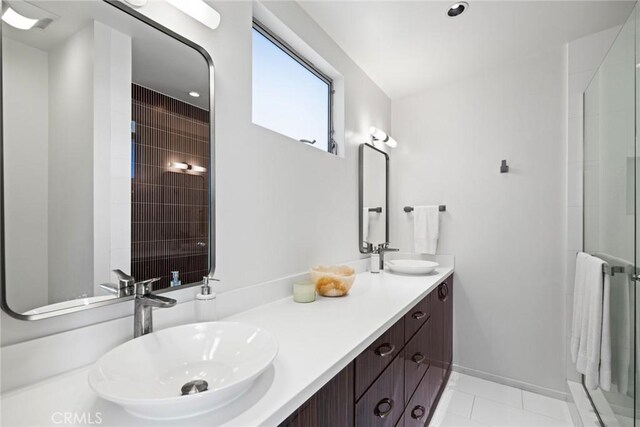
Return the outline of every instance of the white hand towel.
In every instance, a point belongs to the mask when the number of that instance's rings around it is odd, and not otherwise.
[[[369,207],[364,207],[363,209],[362,216],[363,220],[362,227],[362,232],[363,236],[362,238],[364,242],[368,242],[370,225],[369,220],[370,222],[369,211]]]
[[[432,254],[436,254],[437,246],[439,235],[439,206],[416,206],[413,211],[414,217],[414,248],[416,253]]]
[[[582,314],[585,289],[586,265],[590,255],[583,252],[578,252],[576,260],[576,266],[574,284],[574,297],[572,322],[571,345],[571,354],[572,360],[575,364],[577,361],[580,340],[582,321]]]
[[[582,314],[579,345],[577,359],[577,371],[585,375],[585,385],[590,389],[594,389],[599,386],[602,390],[610,390],[611,380],[611,362],[609,304],[610,283],[608,274],[603,274],[604,261],[595,257],[589,257],[586,263],[585,284],[583,298]]]

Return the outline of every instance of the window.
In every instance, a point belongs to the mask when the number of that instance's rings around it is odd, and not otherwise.
[[[252,119],[254,123],[324,151],[336,154],[336,146],[333,140],[332,105],[333,84],[331,79],[326,76],[284,42],[268,30],[258,21],[254,20],[253,29],[253,80],[252,84],[253,90]]]

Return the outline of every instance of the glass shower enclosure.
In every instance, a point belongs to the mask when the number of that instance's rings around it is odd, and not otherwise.
[[[637,198],[639,194],[637,126],[640,122],[638,116],[640,97],[638,79],[640,75],[640,18],[636,6],[620,32],[585,92],[583,100],[583,250],[604,260],[610,265],[603,274],[608,274],[610,281],[610,299],[609,303],[612,365],[612,384],[610,390],[586,389],[604,426],[640,426],[638,386],[639,373],[636,349],[640,331],[638,323],[636,283],[639,251]]]

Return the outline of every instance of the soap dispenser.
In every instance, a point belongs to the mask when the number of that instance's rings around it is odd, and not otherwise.
[[[202,281],[201,292],[196,295],[195,305],[196,317],[197,321],[202,322],[209,322],[218,320],[216,302],[216,294],[211,290],[210,281],[216,279],[211,279],[207,276],[204,276]]]
[[[373,273],[379,273],[380,271],[380,254],[378,250],[374,249],[371,254],[370,261],[370,272]]]

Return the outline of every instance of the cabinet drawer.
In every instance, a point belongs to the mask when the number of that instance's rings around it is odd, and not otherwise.
[[[402,357],[397,357],[387,368],[356,404],[356,410],[355,423],[356,427],[394,427],[402,414],[404,407],[404,361]]]
[[[401,319],[397,322],[355,359],[355,392],[356,400],[360,398],[367,389],[382,372],[385,368],[403,348],[404,344],[404,324],[403,319]]]
[[[430,352],[430,341],[432,337],[431,327],[433,322],[429,318],[426,322],[406,345],[403,354],[405,366],[405,397],[408,401],[429,367],[430,363],[429,350]]]
[[[404,423],[404,427],[413,427],[424,426],[428,420],[431,409],[432,397],[431,397],[433,393],[429,379],[430,368],[420,382],[415,392],[411,398],[407,406],[403,415]]]
[[[432,305],[431,301],[433,298],[434,291],[433,291],[417,304],[404,316],[405,326],[405,334],[406,340],[410,339],[426,321],[430,317],[432,309]]]

